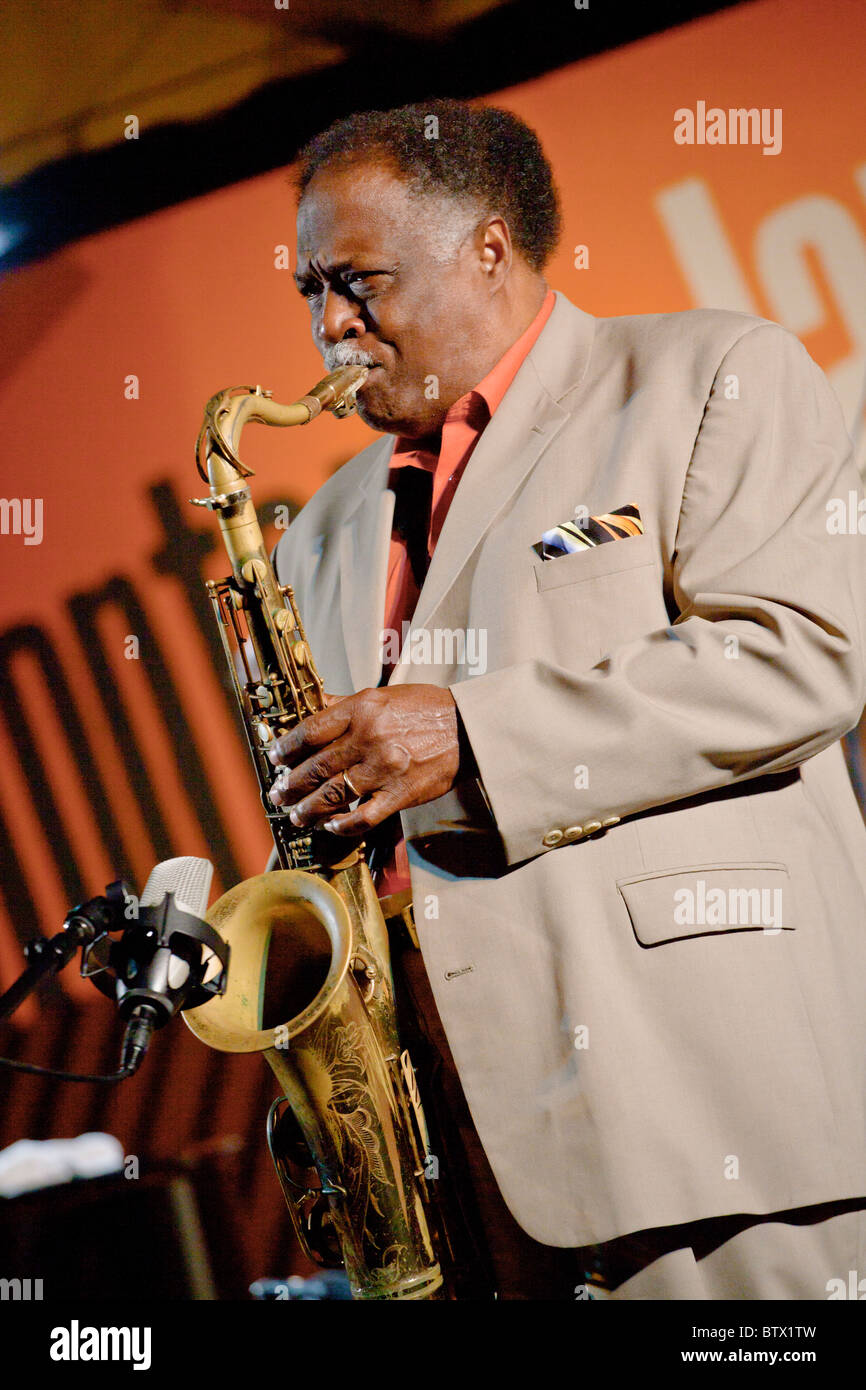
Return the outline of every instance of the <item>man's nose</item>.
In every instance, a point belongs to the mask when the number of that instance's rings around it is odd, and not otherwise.
[[[320,351],[348,337],[362,337],[367,327],[357,313],[356,308],[352,301],[340,295],[327,286],[324,291],[320,318],[316,328],[316,334]]]

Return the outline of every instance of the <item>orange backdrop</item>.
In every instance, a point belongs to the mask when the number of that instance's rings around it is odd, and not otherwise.
[[[218,865],[214,891],[262,869],[270,843],[202,600],[201,580],[226,570],[212,516],[187,504],[200,490],[192,452],[206,398],[223,385],[260,381],[280,400],[292,400],[323,374],[293,282],[293,201],[284,171],[268,174],[70,246],[0,283],[0,388],[4,496],[44,500],[44,535],[38,546],[15,534],[0,535],[0,679],[3,683],[1,833],[0,986],[8,986],[21,967],[20,943],[39,930],[56,931],[69,906],[126,870],[140,887],[154,862],[175,853],[208,854]],[[861,0],[760,0],[565,69],[489,99],[513,109],[538,129],[562,188],[565,233],[548,280],[588,311],[601,315],[678,310],[700,305],[746,309],[776,320],[797,333],[834,383],[860,451],[866,345],[866,26]],[[372,437],[362,422],[328,417],[306,431],[247,430],[243,444],[261,514],[275,501],[302,504],[334,469]],[[110,1008],[72,969],[63,975],[63,1026],[33,1003],[17,1015],[21,1053],[59,1066],[112,1065],[118,1027]],[[681,145],[674,141],[674,111],[702,102],[717,106],[782,109],[782,151],[773,157],[754,146]],[[150,1092],[154,1112],[175,1106],[172,1124],[138,1139],[154,1151],[253,1122],[246,1113],[205,1114],[180,1100],[180,1084],[208,1065],[176,1024],[163,1090]],[[94,1122],[81,1097],[58,1092],[51,1120],[37,1106],[35,1082],[25,1077],[12,1082],[0,1143],[38,1132],[71,1133]],[[102,1099],[98,1120],[127,1142],[144,1095],[138,1077],[123,1098]],[[282,246],[289,247],[289,268],[278,268]]]

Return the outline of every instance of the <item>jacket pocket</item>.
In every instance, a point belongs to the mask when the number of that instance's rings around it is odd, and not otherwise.
[[[650,947],[696,936],[731,932],[758,931],[771,935],[795,929],[793,894],[787,867],[783,863],[765,862],[706,864],[648,873],[617,881],[617,887],[626,907],[636,938],[642,946]]]
[[[537,591],[568,585],[656,563],[658,559],[657,545],[649,533],[610,541],[543,561],[538,559],[534,564]]]

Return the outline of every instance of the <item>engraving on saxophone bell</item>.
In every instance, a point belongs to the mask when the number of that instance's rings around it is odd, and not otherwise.
[[[357,1299],[433,1299],[450,1297],[453,1239],[424,1161],[430,1150],[414,1074],[399,1065],[400,1047],[387,931],[362,847],[321,830],[292,828],[286,807],[273,808],[267,797],[275,775],[265,750],[276,737],[326,706],[324,691],[290,587],[278,584],[244,478],[252,474],[238,458],[239,433],[247,421],[279,426],[303,424],[322,410],[348,415],[368,369],[349,366],[329,375],[299,402],[281,406],[260,388],[235,387],[211,397],[196,445],[197,467],[210,486],[210,500],[231,562],[232,574],[207,586],[281,869],[236,884],[210,909],[206,920],[231,944],[232,966],[225,995],[182,1016],[200,1040],[224,1052],[263,1052],[284,1093],[268,1113],[268,1143],[300,1246],[318,1263],[344,1266]],[[450,1259],[447,1285],[440,1258]]]

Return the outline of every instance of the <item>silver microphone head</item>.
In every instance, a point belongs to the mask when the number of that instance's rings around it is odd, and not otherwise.
[[[206,913],[213,871],[213,864],[208,859],[185,856],[163,861],[155,866],[149,876],[140,900],[140,907],[157,906],[169,892],[173,892],[176,905],[196,917],[203,918]]]
[[[163,861],[155,866],[149,876],[140,900],[141,908],[159,905],[169,892],[173,893],[176,906],[198,918],[205,917],[213,872],[213,865],[208,859],[185,856]],[[190,971],[186,961],[172,955],[166,947],[156,953],[153,970],[159,960],[164,981],[172,989],[180,988]],[[204,978],[208,980],[218,973],[219,961],[206,947],[202,947],[205,959],[210,956]]]

